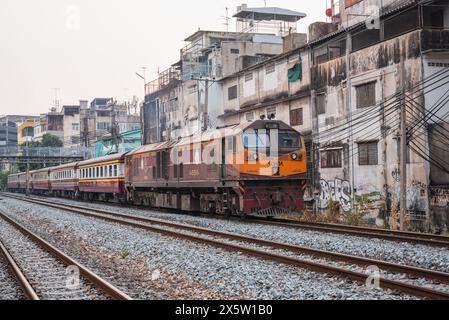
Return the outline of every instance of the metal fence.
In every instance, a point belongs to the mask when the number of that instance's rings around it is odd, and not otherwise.
[[[86,147],[59,148],[38,148],[16,147],[0,147],[0,157],[15,157],[38,158],[59,158],[63,157],[84,158],[87,151],[88,151]]]

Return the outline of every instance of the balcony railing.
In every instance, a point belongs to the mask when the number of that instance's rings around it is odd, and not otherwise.
[[[421,42],[422,52],[437,51],[449,51],[449,29],[423,29],[421,33]]]

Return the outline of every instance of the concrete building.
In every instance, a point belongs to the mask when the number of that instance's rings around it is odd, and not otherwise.
[[[62,111],[64,115],[64,125],[63,123],[64,138],[63,142],[65,147],[80,146],[81,144],[81,105],[74,105],[72,106],[63,106]]]
[[[119,103],[111,98],[96,98],[91,103],[89,109],[81,106],[80,111],[80,122],[81,138],[83,145],[89,149],[89,157],[94,157],[94,146],[96,142],[109,135],[120,135],[120,133],[135,130],[139,130],[141,126],[141,122],[140,115],[134,114],[131,113],[131,106],[126,103]]]
[[[143,109],[143,133],[144,143],[151,143],[199,133],[208,129],[224,126],[224,120],[220,117],[224,112],[224,98],[225,92],[220,80],[230,76],[260,62],[282,54],[284,48],[283,35],[296,30],[296,24],[305,14],[277,8],[248,8],[242,5],[235,16],[238,25],[237,32],[206,31],[200,30],[192,35],[185,39],[186,45],[181,51],[180,61],[159,75],[159,78],[147,84],[145,102]]]
[[[21,145],[25,143],[33,140],[34,134],[34,130],[35,124],[39,117],[30,117],[18,125],[17,129],[18,133],[18,144]]]
[[[17,130],[17,126],[16,122],[10,120],[9,116],[4,117],[0,118],[0,147],[13,147],[17,146],[18,142]]]
[[[62,141],[64,141],[64,114],[56,111],[56,109],[52,109],[52,111],[46,114],[42,114],[39,119],[35,122],[34,131],[33,141],[40,142],[45,134],[49,134],[58,137]]]
[[[146,97],[143,112],[143,137],[146,144],[197,133],[207,129],[253,121],[265,117],[275,118],[291,124],[305,135],[309,157],[309,188],[305,198],[314,205],[316,211],[325,212],[331,201],[339,203],[344,213],[360,213],[372,224],[382,225],[395,223],[391,217],[401,206],[401,133],[403,128],[407,135],[406,219],[420,229],[447,229],[449,225],[449,153],[445,142],[449,139],[449,103],[447,76],[449,72],[449,2],[445,0],[422,1],[414,0],[342,0],[332,2],[332,23],[318,22],[309,26],[308,36],[294,32],[293,25],[304,15],[286,10],[240,7],[236,16],[240,30],[236,33],[200,31],[187,38],[189,45],[181,51],[181,61],[146,86]],[[283,26],[279,32],[258,34],[262,29],[260,25],[270,14],[282,20],[289,28],[288,33]],[[401,119],[405,119],[405,126],[401,126]],[[272,39],[259,42],[255,39]],[[263,55],[256,54],[263,49]]]
[[[103,137],[95,143],[94,148],[94,158],[110,155],[116,153],[122,153],[131,151],[141,146],[142,145],[141,134],[142,134],[140,129],[135,130],[127,131],[121,131],[120,137],[117,139],[110,134]]]
[[[309,44],[311,55],[311,86],[314,132],[320,145],[318,154],[320,183],[320,193],[319,206],[325,210],[330,199],[339,202],[345,211],[353,210],[361,201],[373,223],[384,224],[394,207],[399,207],[400,178],[400,118],[404,103],[396,95],[405,89],[407,110],[407,127],[413,129],[426,112],[433,112],[435,104],[448,88],[441,82],[435,82],[433,88],[425,88],[429,78],[449,66],[449,49],[447,45],[449,22],[449,6],[447,1],[429,1],[424,4],[419,1],[384,1],[374,25],[365,22],[361,14],[367,12],[370,7],[379,2],[370,0],[358,1],[340,1],[340,8],[335,19],[340,24],[328,27],[322,24],[311,25],[310,30],[312,40]],[[432,187],[431,172],[435,170],[423,157],[413,150],[422,145],[424,157],[431,157],[428,142],[431,138],[424,126],[417,129],[411,137],[407,168],[407,210],[411,221],[424,226],[437,219],[430,203],[429,193]],[[448,110],[447,106],[438,111],[441,118]],[[440,183],[449,184],[449,180],[442,179]],[[319,35],[323,31],[332,33]]]

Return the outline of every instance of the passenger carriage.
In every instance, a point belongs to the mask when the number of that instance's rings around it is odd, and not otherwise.
[[[125,171],[124,167],[125,163],[125,153],[122,153],[114,155],[89,160],[79,163],[78,167],[79,173],[79,189],[82,199],[91,200],[95,199],[105,201],[112,200],[123,201],[126,199],[124,186],[125,176]]]
[[[78,163],[72,163],[50,168],[50,187],[51,193],[57,196],[62,197],[67,197],[75,199],[78,195],[79,191],[79,182],[77,169],[78,167]]]
[[[12,192],[16,192],[19,191],[19,174],[12,174],[8,176],[7,186],[8,190]]]
[[[50,179],[50,168],[44,168],[44,169],[33,171],[30,173],[31,179],[31,186],[30,186],[32,193],[37,194],[48,194],[51,192]]]

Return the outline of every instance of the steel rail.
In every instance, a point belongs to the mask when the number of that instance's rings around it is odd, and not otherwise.
[[[332,274],[349,278],[358,282],[365,284],[369,275],[325,264],[295,258],[248,247],[184,233],[174,230],[159,228],[153,224],[163,225],[175,229],[180,229],[230,239],[228,240],[242,241],[278,249],[286,250],[318,256],[325,258],[371,266],[381,266],[391,271],[401,272],[436,280],[449,282],[449,275],[445,273],[408,266],[397,265],[392,263],[346,255],[308,248],[296,246],[229,233],[175,223],[115,213],[98,209],[85,208],[71,205],[57,204],[35,199],[22,199],[16,198],[20,200],[86,216],[138,228],[168,236],[179,238],[202,244],[206,244],[233,252],[242,252],[249,255],[318,272]],[[394,290],[424,298],[449,300],[449,293],[435,290],[430,288],[422,287],[400,281],[392,280],[381,277],[380,284],[382,288]]]
[[[361,257],[333,252],[302,246],[294,245],[268,240],[261,239],[229,232],[214,230],[190,225],[138,216],[123,214],[99,209],[82,207],[69,204],[57,204],[42,200],[32,199],[33,203],[40,204],[67,211],[80,214],[80,210],[94,212],[103,215],[110,215],[116,217],[147,223],[165,226],[208,235],[225,238],[230,240],[241,241],[283,250],[291,251],[296,253],[312,255],[318,257],[335,260],[348,263],[353,263],[365,266],[371,266],[375,265],[381,269],[399,273],[403,273],[418,277],[444,282],[449,284],[449,273],[393,263],[380,260]]]
[[[80,263],[70,257],[22,225],[15,220],[11,218],[5,213],[0,209],[0,217],[6,221],[21,232],[21,233],[30,238],[39,246],[45,250],[50,253],[65,264],[69,266],[76,266],[80,270],[80,274],[90,281],[92,283],[98,287],[111,298],[117,300],[132,300],[129,296],[84,266]]]
[[[447,236],[430,234],[416,232],[398,231],[383,229],[379,229],[368,227],[363,227],[329,223],[307,222],[303,222],[284,219],[275,219],[253,218],[249,220],[251,221],[281,226],[301,228],[321,228],[341,230],[347,232],[361,232],[379,237],[385,235],[398,237],[398,240],[411,239],[411,241],[416,240],[420,241],[423,240],[429,240],[431,244],[436,243],[449,246],[449,237]]]
[[[26,296],[30,300],[40,300],[37,294],[30,283],[26,277],[22,272],[20,268],[15,261],[12,256],[4,245],[0,239],[0,250],[12,272],[16,278],[24,292]]]
[[[387,230],[385,229],[378,229],[367,227],[361,227],[336,224],[317,223],[311,222],[301,222],[283,219],[270,219],[253,217],[248,217],[244,222],[291,228],[298,229],[304,229],[322,232],[341,234],[351,235],[363,237],[377,238],[387,240],[399,242],[407,242],[430,246],[437,247],[449,247],[449,237],[447,236],[429,234],[413,232]],[[20,200],[20,196],[8,194],[1,194],[7,197],[16,197]],[[243,221],[240,218],[239,221]]]

